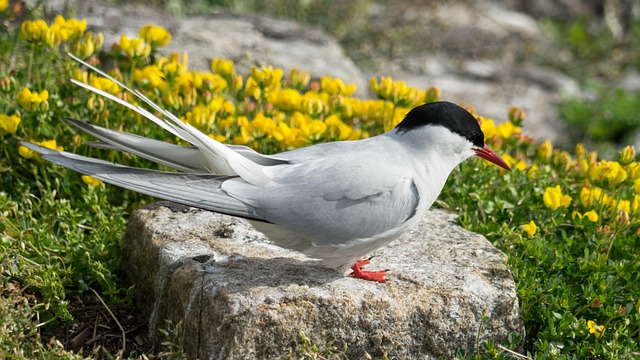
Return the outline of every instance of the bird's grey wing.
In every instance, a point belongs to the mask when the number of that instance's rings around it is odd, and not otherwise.
[[[237,216],[259,221],[265,221],[265,219],[258,215],[251,206],[227,195],[221,187],[225,181],[238,179],[238,176],[224,176],[208,174],[192,174],[158,171],[128,167],[70,153],[51,149],[23,141],[22,145],[40,154],[43,159],[81,173],[86,174],[111,184],[145,194],[187,205],[210,210],[225,214]]]
[[[209,171],[207,159],[199,149],[193,146],[187,146],[171,144],[163,141],[159,141],[128,133],[116,131],[69,118],[65,118],[67,122],[73,126],[101,140],[101,142],[88,142],[86,145],[128,152],[166,166],[179,170],[189,172],[198,172]],[[260,154],[245,146],[225,145],[236,152],[260,165],[268,166],[286,164],[288,161]],[[233,174],[218,174],[222,175],[235,175]]]
[[[353,153],[348,156],[317,161],[310,164],[284,165],[280,178],[274,178],[274,183],[263,189],[258,189],[235,182],[223,183],[223,188],[227,193],[256,208],[257,213],[270,222],[280,226],[305,238],[316,246],[345,245],[354,241],[360,241],[390,234],[415,215],[419,200],[419,193],[411,173],[402,166],[378,157],[374,159],[363,157]],[[383,161],[384,171],[380,170]]]

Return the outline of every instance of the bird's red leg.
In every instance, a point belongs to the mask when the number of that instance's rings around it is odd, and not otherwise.
[[[366,259],[364,260],[357,260],[351,268],[352,272],[350,274],[352,277],[370,281],[376,281],[374,282],[384,283],[386,282],[385,278],[385,270],[377,271],[368,271],[361,269],[366,265],[370,264],[370,259]]]

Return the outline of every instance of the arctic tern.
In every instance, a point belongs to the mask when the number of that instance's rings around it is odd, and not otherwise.
[[[276,245],[301,252],[312,258],[321,259],[324,266],[345,270],[351,265],[351,276],[385,283],[385,272],[362,270],[369,261],[361,258],[394,240],[418,221],[436,200],[452,170],[463,161],[474,156],[483,158],[505,169],[511,170],[503,159],[484,143],[484,135],[475,117],[463,108],[449,102],[432,102],[413,108],[395,128],[384,134],[360,140],[323,143],[269,156],[258,153],[248,147],[223,144],[214,140],[155,104],[137,90],[133,90],[94,67],[70,55],[79,62],[113,81],[143,102],[159,115],[89,85],[73,80],[74,84],[110,99],[140,114],[191,145],[177,145],[108,129],[71,119],[65,119],[72,125],[101,140],[88,145],[125,151],[180,171],[169,172],[129,167],[44,147],[28,142],[20,142],[51,162],[124,188],[186,205],[247,219]]]

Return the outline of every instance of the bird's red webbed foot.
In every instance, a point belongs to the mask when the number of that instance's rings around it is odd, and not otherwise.
[[[348,275],[355,278],[382,283],[386,283],[385,275],[386,271],[385,270],[377,271],[368,271],[361,269],[366,265],[370,264],[370,259],[366,259],[364,260],[357,260],[351,268],[352,272]]]

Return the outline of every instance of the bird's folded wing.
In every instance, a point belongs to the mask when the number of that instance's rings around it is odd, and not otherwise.
[[[393,231],[415,215],[419,202],[420,196],[411,174],[399,165],[384,163],[381,171],[379,162],[384,154],[375,159],[355,155],[356,160],[344,160],[333,158],[312,163],[297,164],[280,167],[278,176],[273,175],[274,183],[266,188],[251,187],[239,182],[227,182],[221,186],[230,195],[256,208],[258,214],[273,223],[299,234],[303,234],[317,246],[342,245],[361,239],[370,238]]]
[[[228,180],[238,178],[234,176],[224,176],[208,174],[193,174],[158,171],[128,167],[70,153],[51,149],[31,143],[22,141],[22,145],[40,154],[44,159],[75,171],[89,175],[105,182],[141,193],[186,205],[210,210],[225,214],[261,221],[265,220],[255,213],[253,207],[227,195],[225,191],[221,189],[221,184]]]

